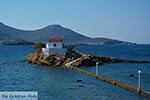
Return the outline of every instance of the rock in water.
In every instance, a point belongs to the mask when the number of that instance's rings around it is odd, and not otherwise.
[[[80,80],[76,80],[76,82],[82,82],[82,80],[78,79]]]
[[[44,55],[42,54],[42,50],[40,49],[36,51],[35,52],[28,55],[27,63],[28,62],[29,63],[41,65],[56,66],[65,66],[65,64],[70,62],[72,58],[71,57],[77,58],[75,57],[78,57],[82,56],[74,51],[71,53],[70,51],[69,54],[66,55],[66,57],[61,56],[56,54]]]

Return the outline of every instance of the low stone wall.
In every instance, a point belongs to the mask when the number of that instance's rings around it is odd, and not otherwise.
[[[145,91],[141,89],[142,90],[138,91],[138,88],[132,85],[126,84],[126,83],[115,80],[112,79],[101,75],[98,75],[98,76],[95,74],[84,70],[76,67],[70,67],[72,66],[68,67],[71,69],[79,72],[87,75],[90,76],[94,77],[103,81],[114,85],[125,89],[135,93],[139,93],[138,94],[147,98],[150,98],[150,94],[145,92]]]
[[[42,48],[42,51],[44,55],[57,54],[61,56],[65,56],[66,55],[67,49],[65,48]]]

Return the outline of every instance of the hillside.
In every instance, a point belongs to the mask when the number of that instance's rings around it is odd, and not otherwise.
[[[125,41],[121,41],[112,39],[104,38],[94,38],[86,40],[82,43],[91,44],[103,44],[116,45],[128,45],[137,44],[135,43]]]
[[[14,40],[14,38],[17,39],[23,40],[31,42],[39,42],[37,41],[45,42],[50,38],[52,38],[63,37],[66,43],[80,43],[81,41],[90,39],[91,38],[82,35],[71,30],[67,28],[65,28],[59,25],[50,25],[41,29],[31,31],[27,31],[16,29],[12,27],[6,25],[2,23],[0,23],[0,34],[1,40],[7,40],[5,39],[9,40],[7,39],[12,40]]]
[[[50,38],[56,38],[60,37],[64,38],[65,43],[68,44],[76,44],[80,43],[91,44],[119,44],[117,43],[122,44],[126,43],[123,41],[116,40],[104,38],[92,38],[88,37],[76,32],[72,31],[71,29],[65,28],[60,25],[50,25],[46,27],[36,30],[29,31],[17,29],[9,26],[2,23],[0,23],[0,44],[17,44],[17,40],[18,41],[21,43],[25,43],[30,44],[32,41],[32,43],[37,42],[48,42],[46,41]],[[126,42],[127,44],[130,42]]]

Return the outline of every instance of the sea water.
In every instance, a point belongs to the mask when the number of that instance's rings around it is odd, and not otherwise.
[[[101,81],[96,79],[92,77],[87,76],[78,72],[73,71],[62,68],[56,67],[40,66],[26,63],[27,56],[29,53],[34,52],[33,46],[0,46],[0,92],[7,91],[38,91],[39,100],[147,100],[147,98],[139,96],[139,95],[123,89]],[[93,45],[89,46],[81,46],[74,48],[77,50],[84,53],[88,53],[96,55],[109,56],[114,57],[131,59],[146,60],[150,60],[150,45],[133,45],[129,46],[111,45]],[[121,63],[111,63],[99,66],[99,74],[133,85],[137,86],[137,71],[140,70],[143,72],[150,72],[150,64],[141,64]],[[148,91],[150,90],[150,75],[144,73],[141,80],[141,86]],[[90,67],[81,67],[84,69],[95,73],[95,65]],[[132,73],[136,77],[129,77],[128,75]],[[76,82],[80,79],[83,82]]]

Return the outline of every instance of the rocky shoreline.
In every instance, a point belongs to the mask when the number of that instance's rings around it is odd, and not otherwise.
[[[46,56],[42,54],[42,50],[40,49],[28,55],[27,62],[33,64],[43,65],[50,66],[61,66],[59,67],[65,66],[65,64],[70,62],[74,60],[74,59],[81,58],[79,57],[83,56],[75,51],[68,51],[65,57],[54,54],[52,54],[48,56]],[[86,66],[95,66],[97,61],[100,64],[98,65],[102,65],[106,63],[122,63],[120,62],[129,63],[150,63],[150,61],[145,61],[135,60],[121,59],[109,57],[97,56],[86,54],[84,55],[86,56],[80,59],[71,65],[75,67]]]

